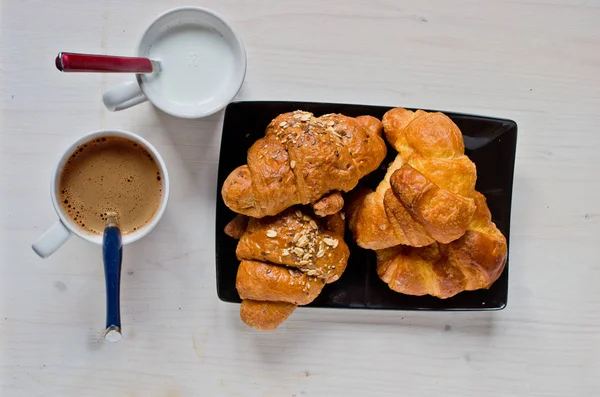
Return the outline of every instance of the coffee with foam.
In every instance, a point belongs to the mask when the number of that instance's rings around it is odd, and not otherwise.
[[[119,137],[106,136],[94,139],[77,147],[64,166],[61,174],[58,193],[64,212],[81,228],[91,234],[102,234],[106,223],[106,214],[116,212],[119,219],[119,225],[123,234],[131,233],[143,227],[151,221],[158,210],[162,197],[163,183],[158,164],[149,152],[134,141]]]

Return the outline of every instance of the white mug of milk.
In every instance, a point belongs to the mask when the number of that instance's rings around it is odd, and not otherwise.
[[[146,30],[141,39],[136,51],[137,56],[159,61],[161,66],[159,70],[149,74],[138,74],[135,81],[131,81],[109,89],[103,96],[103,101],[108,110],[115,111],[123,110],[148,100],[161,110],[174,116],[186,118],[200,118],[214,113],[226,106],[234,97],[240,89],[244,79],[246,68],[246,56],[243,43],[230,25],[212,11],[195,7],[184,7],[170,10],[157,17]]]

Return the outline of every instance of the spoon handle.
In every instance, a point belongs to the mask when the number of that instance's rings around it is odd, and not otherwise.
[[[146,58],[111,56],[90,54],[82,54],[76,53],[60,52],[57,56],[55,62],[57,69],[63,72],[93,72],[116,73],[152,73],[155,66],[151,60]]]
[[[120,283],[122,256],[122,246],[121,233],[119,228],[116,224],[109,222],[104,230],[103,241],[103,260],[105,273],[106,293],[106,331],[105,336],[108,341],[115,342],[121,339],[120,297]]]

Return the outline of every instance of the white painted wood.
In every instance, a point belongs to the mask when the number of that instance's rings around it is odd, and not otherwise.
[[[191,3],[214,9],[226,16],[241,33],[248,49],[248,75],[239,100],[278,99],[348,102],[434,108],[512,118],[520,125],[514,192],[509,305],[498,313],[419,313],[300,309],[277,332],[260,334],[241,325],[237,306],[219,302],[215,290],[214,249],[215,186],[222,114],[196,121],[178,120],[157,111],[147,104],[117,114],[104,111],[100,93],[128,76],[59,74],[52,65],[58,50],[130,55],[145,25],[159,13],[182,2],[151,0],[52,1],[6,0],[1,3],[0,46],[0,396],[376,396],[389,395],[418,396],[593,396],[600,389],[600,262],[597,251],[600,240],[600,28],[600,5],[596,0],[414,1],[370,0],[252,1],[212,0]],[[124,339],[115,345],[103,342],[101,335],[104,314],[103,275],[99,248],[75,238],[49,259],[40,260],[29,245],[56,218],[49,199],[50,171],[66,146],[86,132],[109,127],[128,129],[149,139],[164,156],[172,177],[172,197],[163,221],[152,235],[126,249],[122,291]]]

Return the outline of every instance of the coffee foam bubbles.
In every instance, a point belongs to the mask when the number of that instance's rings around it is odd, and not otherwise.
[[[59,194],[64,211],[79,227],[92,234],[102,234],[106,220],[106,216],[110,211],[118,214],[121,230],[125,234],[135,231],[150,222],[157,210],[162,196],[162,180],[158,165],[150,153],[136,143],[125,138],[105,136],[95,139],[77,147],[68,160],[63,169],[60,180]]]

